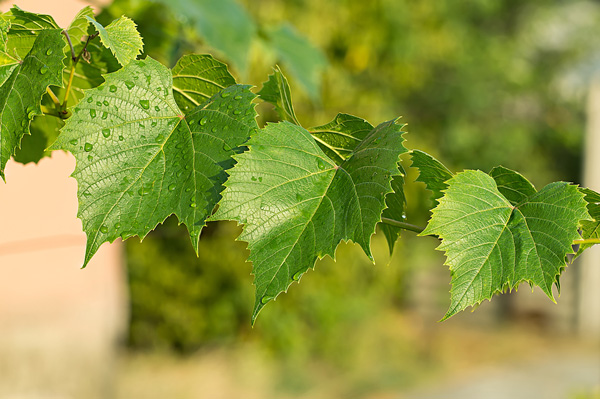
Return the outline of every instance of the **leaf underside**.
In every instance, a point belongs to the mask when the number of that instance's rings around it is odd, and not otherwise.
[[[443,196],[443,192],[447,187],[446,181],[450,179],[453,175],[443,164],[429,154],[419,150],[414,150],[411,152],[412,166],[419,170],[419,175],[416,181],[423,182],[428,190],[432,191],[432,199],[436,205],[438,199]]]
[[[572,253],[572,241],[580,237],[577,230],[581,220],[590,219],[583,196],[575,186],[562,182],[549,184],[538,192],[531,192],[527,198],[514,205],[501,193],[495,180],[483,172],[469,170],[456,175],[446,182],[448,188],[432,213],[432,218],[422,235],[437,235],[443,240],[438,249],[445,251],[452,276],[451,305],[443,320],[470,306],[474,306],[498,293],[516,288],[523,281],[539,286],[553,301],[552,285],[558,285],[558,278],[566,263],[566,255]],[[505,184],[511,179],[517,183],[512,188],[522,187],[523,182],[515,171],[510,178],[503,180]]]
[[[184,115],[177,105],[173,96],[171,71],[155,60],[149,58],[145,60],[133,61],[119,71],[104,76],[105,83],[95,89],[87,90],[85,96],[73,112],[52,149],[63,149],[72,152],[78,161],[73,175],[78,181],[79,215],[88,238],[84,266],[104,242],[136,235],[142,238],[173,213],[187,226],[193,245],[196,250],[201,229],[218,201],[226,175],[225,170],[233,166],[232,156],[257,128],[252,101],[255,97],[246,86],[234,85],[215,95],[208,101]]]
[[[280,293],[286,291],[291,283],[298,280],[304,272],[313,267],[316,260],[327,255],[334,256],[335,249],[341,240],[351,240],[359,244],[370,258],[370,238],[385,206],[385,197],[391,190],[391,178],[399,173],[397,165],[399,155],[405,152],[401,129],[393,120],[373,129],[348,159],[338,166],[324,154],[307,130],[287,122],[268,125],[251,138],[248,143],[250,150],[235,157],[238,163],[229,171],[230,175],[214,220],[235,220],[245,226],[239,239],[248,242],[256,288],[256,299],[252,318],[253,322],[262,308]]]
[[[600,239],[600,194],[588,188],[580,188],[580,191],[584,194],[584,198],[587,203],[587,208],[590,215],[593,220],[583,220],[581,223],[582,232],[581,233],[583,239]],[[586,249],[594,245],[595,244],[581,244],[577,252],[576,257],[577,257]]]

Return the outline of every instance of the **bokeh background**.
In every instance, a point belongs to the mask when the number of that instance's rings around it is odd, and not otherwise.
[[[172,217],[143,241],[129,240],[119,248],[123,273],[114,273],[112,283],[125,289],[107,292],[115,301],[113,333],[102,335],[108,342],[88,356],[73,358],[69,344],[55,348],[32,333],[35,349],[2,351],[11,354],[0,363],[0,392],[8,398],[477,398],[600,398],[600,329],[598,325],[600,280],[586,277],[583,261],[570,266],[563,276],[560,303],[554,304],[541,293],[526,286],[438,324],[449,302],[449,273],[434,239],[404,232],[391,255],[381,233],[373,237],[375,265],[353,244],[340,244],[335,262],[327,257],[262,312],[254,328],[250,324],[253,289],[245,244],[234,240],[241,230],[233,223],[211,223],[204,229],[197,258],[183,229]],[[210,52],[227,63],[239,81],[260,87],[276,63],[290,79],[297,116],[305,127],[325,124],[339,112],[360,116],[375,124],[400,116],[407,124],[407,147],[428,151],[455,172],[467,168],[487,171],[498,164],[521,172],[539,188],[552,181],[563,180],[592,185],[593,154],[585,156],[586,133],[591,136],[590,121],[600,116],[600,107],[593,107],[600,67],[600,1],[524,1],[343,0],[180,0],[166,1],[117,0],[92,4],[104,26],[124,14],[135,20],[145,43],[145,53],[171,67],[186,52]],[[408,222],[425,225],[432,205],[422,184],[414,182],[416,173],[405,158]],[[15,2],[28,11],[65,14],[64,27],[84,2]],[[7,245],[0,245],[0,270],[7,284],[11,284]],[[258,105],[262,124],[276,119],[276,114],[265,104]],[[63,272],[93,279],[88,269],[102,264]],[[600,268],[598,254],[586,256],[591,267]],[[26,359],[48,358],[48,366]],[[18,312],[19,301],[11,298],[11,310]],[[70,323],[92,323],[82,317]],[[67,367],[59,366],[64,358],[71,359]]]

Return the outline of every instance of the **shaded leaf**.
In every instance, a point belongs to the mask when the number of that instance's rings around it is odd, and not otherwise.
[[[536,192],[536,190],[532,184],[524,177],[519,173],[501,166],[497,166],[492,169],[489,174],[495,181],[498,189],[513,205],[517,205],[526,200]]]
[[[260,99],[273,105],[281,120],[288,121],[297,125],[300,125],[296,117],[293,107],[290,89],[287,79],[283,74],[278,66],[276,66],[273,73],[269,77],[268,81],[264,83],[262,89],[257,93]]]
[[[446,181],[450,179],[453,175],[443,164],[429,154],[419,150],[411,151],[412,166],[419,170],[419,177],[415,180],[426,184],[427,189],[433,192],[432,198],[436,205],[438,199],[443,196],[442,190],[443,192],[447,187]]]
[[[432,218],[422,235],[437,235],[443,240],[438,249],[445,251],[452,276],[451,305],[443,320],[470,306],[474,306],[498,293],[516,288],[522,281],[539,286],[547,296],[553,300],[552,285],[558,285],[558,277],[566,264],[566,255],[572,253],[572,241],[579,238],[578,229],[580,221],[589,218],[583,196],[575,186],[563,182],[551,183],[515,206],[499,191],[493,178],[480,171],[465,171],[456,175],[447,181],[448,188],[432,213]]]
[[[333,257],[335,249],[341,240],[351,240],[359,244],[370,258],[370,239],[385,207],[385,197],[391,190],[391,178],[399,173],[397,165],[399,155],[405,152],[401,128],[395,121],[388,121],[373,129],[348,159],[338,166],[325,155],[307,130],[287,122],[269,125],[252,137],[248,143],[250,150],[235,157],[238,163],[231,171],[220,204],[213,220],[235,220],[245,225],[239,239],[247,242],[255,277],[256,299],[252,318],[253,322],[262,308],[312,267],[317,259],[329,255]]]
[[[202,104],[215,94],[223,89],[236,83],[234,78],[229,72],[225,64],[215,59],[210,55],[190,54],[182,57],[172,69],[174,96],[179,107],[184,110],[191,109]]]
[[[38,35],[45,30],[51,30],[60,29],[52,17],[48,15],[33,13],[25,11],[14,5],[7,13],[3,14],[6,19],[10,21],[11,26],[8,35],[7,51],[16,58],[23,59],[29,52],[33,46]]]
[[[330,122],[324,125],[313,127],[308,129],[322,150],[338,165],[350,156],[358,144],[372,131],[373,127],[370,123],[363,119],[355,116],[340,113]]]
[[[583,239],[600,239],[600,194],[588,188],[580,188],[580,192],[584,194],[584,198],[587,203],[587,209],[590,215],[593,220],[581,220],[581,234]],[[586,249],[596,244],[581,244],[577,252],[576,257],[578,257]]]
[[[404,192],[405,174],[404,168],[398,163],[400,174],[393,177],[391,184],[393,192],[387,193],[385,201],[387,208],[382,212],[382,217],[398,221],[402,221],[406,218],[405,215],[406,197]],[[392,254],[395,244],[401,233],[401,228],[384,223],[379,223],[379,227],[386,238],[388,245],[389,253]]]
[[[73,175],[78,181],[79,215],[88,238],[84,266],[104,242],[136,235],[142,238],[173,213],[187,226],[193,245],[197,251],[199,235],[220,196],[227,169],[234,165],[232,156],[257,127],[252,102],[255,96],[249,91],[247,86],[235,85],[214,96],[206,103],[184,116],[174,100],[172,89],[172,78],[170,70],[150,57],[145,60],[134,61],[118,71],[104,76],[105,83],[94,89],[88,90],[63,129],[52,149],[63,149],[72,152],[78,161]]]
[[[110,23],[108,26],[104,27],[90,16],[85,16],[95,27],[104,46],[110,49],[120,64],[124,66],[136,58],[142,51],[143,47],[143,43],[135,24],[132,20],[124,16]]]
[[[13,159],[18,162],[25,164],[31,162],[38,163],[42,158],[50,156],[51,151],[46,149],[56,140],[60,130],[64,125],[64,121],[54,116],[46,115],[41,115],[34,118],[30,125],[30,130],[31,134],[23,136],[21,143],[21,147],[17,149]]]
[[[63,66],[62,62],[64,41],[59,30],[45,30],[38,35],[31,50],[21,63],[14,68],[11,74],[0,87],[0,176],[4,177],[4,168],[8,160],[15,152],[24,134],[29,134],[29,125],[34,116],[42,114],[40,106],[41,98],[49,85],[60,85],[62,81],[61,77]]]

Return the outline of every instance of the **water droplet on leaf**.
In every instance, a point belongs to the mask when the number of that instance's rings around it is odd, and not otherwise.
[[[204,125],[208,122],[208,118],[207,117],[203,117],[200,121],[200,125]]]
[[[90,143],[85,143],[84,148],[84,149],[86,152],[90,152],[93,148],[93,145]]]
[[[104,100],[103,103],[104,106],[109,106],[109,102],[106,100]]]
[[[226,98],[230,96],[232,94],[228,92],[223,92],[222,95],[223,98]]]
[[[71,141],[70,139],[70,144],[73,145],[77,145],[78,141],[79,140],[73,139]]]
[[[47,48],[46,55],[48,55],[48,56],[53,54],[53,49],[49,48],[48,50]]]
[[[125,138],[121,135],[118,137],[119,141],[123,141],[124,139]]]
[[[148,108],[149,110],[150,103],[149,105],[149,100],[140,100],[139,103],[142,108],[147,110]]]
[[[48,71],[48,67],[45,65],[41,67],[40,72],[42,74],[46,74]]]
[[[242,99],[242,96],[241,95],[237,95],[233,98],[236,100],[238,100]]]
[[[300,271],[296,272],[292,277],[292,278],[294,281],[298,281],[302,275],[302,272]]]
[[[232,112],[236,115],[239,115],[241,112],[241,110],[237,109]]]
[[[91,117],[94,118],[96,117],[96,110],[94,109],[90,109],[89,112]]]
[[[100,229],[100,231],[104,234],[108,233],[108,227],[106,225],[102,225]]]
[[[174,191],[176,187],[176,184],[171,184],[168,186],[168,190],[170,191]]]
[[[88,97],[87,101],[88,103],[92,103],[93,102],[93,98],[92,97]]]
[[[102,135],[106,138],[110,137],[111,131],[110,133],[110,129],[106,128],[102,130]]]
[[[109,87],[109,91],[114,93],[115,92],[117,91],[117,87],[114,85],[110,85]]]
[[[261,298],[261,302],[262,304],[266,304],[267,303],[273,299],[273,296],[270,296],[266,295]]]
[[[322,159],[319,158],[317,161],[318,168],[321,170],[324,170],[325,168],[325,164]]]

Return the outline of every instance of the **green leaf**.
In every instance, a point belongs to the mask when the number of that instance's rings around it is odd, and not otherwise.
[[[402,221],[406,219],[405,213],[406,199],[404,191],[405,175],[404,168],[398,163],[398,168],[401,174],[396,176],[392,179],[391,186],[393,191],[387,194],[385,202],[387,207],[383,212],[382,217],[398,221]],[[395,244],[399,237],[402,230],[401,228],[384,223],[379,223],[379,227],[386,238],[388,245],[389,253],[392,254]]]
[[[50,144],[56,140],[60,130],[64,125],[64,121],[58,117],[45,115],[35,117],[30,126],[31,135],[25,135],[21,142],[21,147],[17,149],[13,159],[18,162],[25,164],[31,162],[38,163],[42,158],[50,156],[51,151],[47,150]]]
[[[290,89],[287,79],[283,74],[278,66],[275,66],[273,75],[269,75],[268,81],[264,83],[262,89],[257,93],[260,99],[273,105],[281,120],[288,121],[297,125],[300,125],[296,117],[293,107]]]
[[[191,54],[183,56],[172,69],[174,92],[175,99],[179,107],[184,110],[191,109],[203,103],[215,94],[223,89],[236,83],[234,78],[229,72],[225,64],[215,59],[210,55]]]
[[[238,163],[231,171],[218,209],[213,220],[235,220],[245,225],[239,239],[248,242],[256,287],[256,300],[252,317],[253,322],[262,308],[315,264],[316,260],[327,255],[334,256],[335,249],[341,240],[351,240],[359,244],[370,258],[370,239],[385,207],[385,197],[391,190],[391,177],[399,174],[397,164],[399,155],[405,152],[401,128],[395,121],[388,121],[373,129],[348,159],[338,166],[325,155],[307,130],[287,122],[271,124],[251,137],[248,143],[250,150],[235,157]]]
[[[8,38],[8,32],[10,28],[10,21],[4,17],[0,17],[0,85],[3,84],[10,75],[15,66],[17,65],[19,60],[16,56],[9,53],[7,44]]]
[[[118,71],[104,76],[105,83],[94,89],[88,90],[68,120],[52,149],[63,149],[72,152],[78,161],[73,175],[78,181],[79,215],[88,238],[84,266],[104,242],[136,235],[142,238],[173,213],[187,226],[193,245],[197,251],[199,235],[220,196],[227,169],[234,165],[233,155],[257,127],[252,101],[255,97],[246,86],[237,85],[229,87],[186,115],[179,109],[173,96],[171,70],[152,59],[133,61]]]
[[[13,6],[10,11],[4,14],[4,17],[9,20],[11,25],[8,34],[7,52],[17,58],[22,59],[27,56],[39,34],[44,31],[60,29],[52,17],[48,15],[32,13],[23,10],[16,6]]]
[[[450,267],[452,275],[451,305],[443,320],[470,306],[474,306],[498,293],[516,288],[520,283],[525,281],[538,286],[554,301],[552,286],[558,283],[558,277],[566,264],[566,255],[572,253],[572,242],[579,237],[578,228],[580,220],[589,219],[583,196],[575,186],[562,182],[549,184],[540,191],[533,193],[525,200],[515,206],[500,192],[493,178],[481,171],[465,171],[456,175],[447,181],[448,188],[433,211],[431,220],[421,235],[437,235],[443,240],[438,249],[446,251],[446,264]]]
[[[517,172],[508,169],[501,166],[497,166],[492,169],[489,174],[495,181],[498,189],[513,205],[517,205],[527,200],[531,196],[536,193],[536,189],[527,179]]]
[[[436,205],[438,199],[443,196],[442,191],[446,189],[447,187],[446,181],[450,179],[453,175],[442,163],[425,152],[418,150],[411,151],[412,166],[419,170],[419,177],[415,180],[426,184],[427,189],[433,192],[432,198]]]
[[[94,14],[93,10],[90,6],[86,6],[78,12],[68,27],[67,32],[72,41],[74,46],[82,41],[84,37],[87,37],[88,33],[88,27],[90,23],[90,20],[94,20]]]
[[[104,27],[89,15],[85,17],[93,24],[97,31],[104,46],[110,49],[120,64],[124,66],[136,59],[143,49],[143,42],[140,36],[135,23],[130,19],[124,16],[110,23],[108,26]]]
[[[581,234],[583,239],[600,239],[600,194],[588,188],[580,188],[580,192],[584,194],[584,198],[587,203],[587,209],[590,215],[593,220],[581,220]],[[577,252],[576,257],[578,257],[586,249],[596,244],[581,244]]]
[[[4,177],[4,168],[8,160],[15,152],[24,134],[29,134],[29,122],[36,115],[41,115],[40,100],[49,85],[60,85],[62,81],[61,77],[63,65],[62,61],[64,56],[63,51],[64,41],[59,30],[45,30],[38,35],[31,50],[21,63],[14,68],[11,74],[0,87],[0,176]]]
[[[271,44],[277,52],[277,54],[290,71],[292,76],[301,84],[312,99],[315,100],[320,97],[321,88],[322,74],[327,64],[324,54],[304,37],[298,33],[294,27],[289,24],[283,24],[277,28],[266,32]]]
[[[339,113],[334,120],[326,124],[308,129],[319,146],[331,159],[335,161],[338,165],[349,157],[360,142],[372,131],[373,127],[370,123],[363,119],[355,116]]]
[[[168,6],[181,17],[188,19],[193,22],[198,32],[208,45],[220,52],[243,74],[246,72],[248,64],[248,54],[252,41],[256,36],[256,28],[253,21],[244,8],[234,0],[158,0]]]

